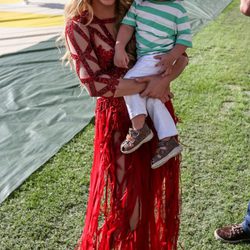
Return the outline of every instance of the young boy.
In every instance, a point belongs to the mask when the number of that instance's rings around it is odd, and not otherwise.
[[[163,0],[135,0],[123,20],[117,36],[115,51],[114,62],[116,66],[127,68],[129,60],[125,48],[135,31],[137,54],[137,61],[133,68],[128,71],[124,78],[134,78],[144,76],[155,75],[160,73],[164,76],[171,73],[172,66],[188,47],[192,47],[191,36],[191,30],[186,11],[179,1]],[[177,130],[174,121],[163,103],[159,99],[147,98],[143,98],[139,94],[124,97],[132,124],[132,129],[130,128],[126,139],[121,145],[121,151],[126,154],[134,152],[137,149],[144,143],[152,139],[153,134],[144,121],[148,113],[153,121],[159,140],[158,148],[155,155],[152,160],[152,168],[155,169],[161,166],[181,152],[182,148],[173,137],[177,135]],[[163,66],[159,65],[159,58]]]

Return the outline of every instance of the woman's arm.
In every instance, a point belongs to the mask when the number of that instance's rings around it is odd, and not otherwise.
[[[146,84],[139,84],[134,80],[125,80],[121,78],[125,70],[117,68],[106,70],[102,70],[99,64],[99,61],[92,46],[90,39],[90,35],[87,26],[81,24],[74,20],[70,20],[67,24],[65,32],[66,42],[68,48],[71,54],[77,74],[81,82],[81,84],[85,86],[90,96],[97,97],[103,96],[104,97],[112,97],[118,90],[119,96],[128,95],[139,93],[145,89]]]
[[[120,79],[119,83],[116,87],[115,94],[114,92],[114,97],[120,97],[124,96],[129,95],[140,93],[146,88],[147,84],[146,83],[146,79],[145,81],[141,80],[139,83],[137,80],[131,79]]]
[[[90,96],[99,97],[97,96],[110,97],[119,97],[133,94],[140,93],[145,89],[142,95],[147,95],[154,98],[163,98],[166,94],[166,89],[169,88],[170,82],[176,78],[184,69],[188,61],[187,57],[182,56],[176,63],[171,74],[164,78],[160,76],[144,77],[138,80],[128,79],[122,79],[116,71],[104,72],[99,65],[97,57],[89,41],[90,35],[86,26],[81,26],[81,29],[78,23],[72,20],[67,24],[65,33],[67,44],[74,62],[77,74],[81,82],[86,88]]]
[[[128,82],[132,80],[120,80],[120,81],[116,88],[115,95],[113,96],[118,97],[128,95],[141,92],[141,96],[148,96],[154,98],[158,98],[162,100],[163,101],[167,101],[170,95],[170,82],[177,78],[183,71],[188,63],[188,58],[186,55],[182,55],[176,62],[173,67],[173,69],[171,74],[164,77],[160,75],[151,76],[145,77],[141,77],[136,80],[137,84],[134,84],[134,80],[133,82]]]

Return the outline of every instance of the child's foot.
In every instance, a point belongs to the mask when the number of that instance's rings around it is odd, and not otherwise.
[[[161,166],[167,162],[170,159],[176,156],[181,153],[182,149],[182,148],[175,139],[176,138],[172,137],[167,141],[162,140],[160,141],[159,142],[158,147],[155,155],[152,160],[151,167],[153,169],[155,169]]]
[[[146,125],[148,124],[144,124],[143,128],[139,129],[140,130],[135,130],[131,128],[130,128],[126,138],[127,139],[123,141],[120,148],[122,153],[127,154],[131,153],[138,149],[142,144],[147,142],[151,140],[153,137],[153,133],[151,129]]]

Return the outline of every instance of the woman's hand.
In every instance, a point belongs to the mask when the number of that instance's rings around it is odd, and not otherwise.
[[[153,75],[155,76],[141,77],[136,79],[137,82],[140,83],[146,83],[147,85],[147,86],[143,92],[141,94],[142,97],[148,97],[162,99],[167,99],[169,94],[170,94],[170,81],[167,81],[167,79],[162,77],[158,75]]]
[[[157,59],[159,59],[159,62],[154,66],[161,67],[162,77],[165,77],[172,74],[174,70],[175,65],[184,55],[187,48],[187,46],[179,44],[176,44],[171,51],[165,54],[155,56],[154,58]]]
[[[121,79],[120,78],[119,83],[116,87],[116,90],[114,95],[115,97],[119,97],[138,93],[142,93],[145,97],[148,93],[148,96],[153,96],[151,97],[157,98],[157,96],[164,102],[166,102],[162,100],[168,100],[170,95],[171,97],[170,90],[170,82],[177,78],[182,72],[188,63],[188,57],[186,56],[181,56],[176,62],[173,67],[173,70],[171,74],[163,78],[162,76],[158,75],[155,76],[138,78],[137,81],[134,79]]]
[[[162,68],[161,69],[160,71],[162,76],[162,77],[166,77],[166,76],[171,74],[173,70],[174,63],[175,63],[177,58],[170,53],[166,53],[168,54],[158,55],[153,58],[158,59],[159,59],[159,62],[154,66]]]
[[[177,59],[176,63],[173,66],[172,72],[168,75],[165,78],[160,75],[151,76],[138,78],[137,81],[138,83],[142,83],[146,84],[146,88],[145,89],[141,94],[143,96],[148,96],[154,98],[158,98],[165,102],[174,95],[170,92],[170,82],[177,78],[183,71],[186,66],[188,63],[188,59],[187,55],[182,55],[181,57]]]

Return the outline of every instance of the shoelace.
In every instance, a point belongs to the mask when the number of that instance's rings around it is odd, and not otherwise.
[[[237,235],[239,235],[243,233],[244,233],[244,231],[241,225],[235,224],[237,225],[234,225],[232,226],[231,235],[233,237]]]
[[[135,137],[139,136],[137,135],[139,134],[135,132],[137,131],[131,130],[129,130],[129,133],[126,137],[126,139],[125,143],[130,146],[134,144],[133,143],[135,142]]]
[[[126,136],[126,138],[125,143],[130,146],[131,145],[133,144],[135,140],[133,138],[130,134]]]

